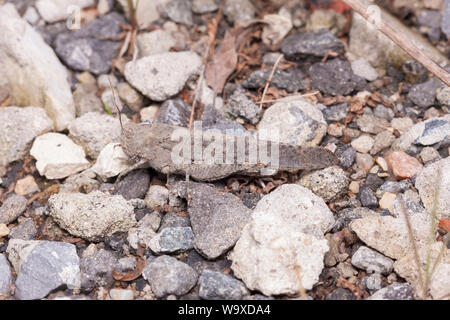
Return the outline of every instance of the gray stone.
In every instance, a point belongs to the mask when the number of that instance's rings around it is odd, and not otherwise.
[[[353,92],[354,90],[363,88],[366,82],[364,79],[354,74],[349,62],[339,59],[333,59],[325,62],[320,62],[313,65],[310,69],[311,84],[312,88],[319,90],[324,93],[335,96],[338,95],[347,95]]]
[[[74,6],[82,9],[94,5],[95,1],[91,0],[37,0],[35,5],[41,17],[48,23],[52,23],[63,20],[69,17],[71,12],[69,8]]]
[[[127,63],[125,67],[125,76],[128,82],[146,96],[155,101],[164,101],[180,92],[189,78],[200,73],[202,64],[201,58],[195,52],[168,52],[146,57],[133,61]]]
[[[378,134],[386,130],[390,125],[388,121],[384,119],[368,114],[362,114],[356,121],[357,124],[361,131],[362,131],[367,133]]]
[[[256,15],[255,9],[251,1],[247,0],[226,0],[224,4],[223,12],[229,22],[235,25],[245,25],[254,19],[255,13]]]
[[[424,148],[423,148],[419,155],[420,158],[424,164],[428,164],[427,163],[435,160],[439,160],[441,158],[439,152],[435,149],[431,147],[426,147]]]
[[[224,111],[229,115],[234,118],[242,118],[246,122],[253,124],[257,124],[260,120],[261,112],[260,108],[249,98],[245,94],[244,90],[235,90],[232,94],[227,101],[227,103],[224,107]]]
[[[439,88],[436,92],[436,97],[441,106],[450,106],[450,87],[441,87],[443,88]]]
[[[338,288],[326,296],[326,300],[356,300],[356,298],[355,296],[350,290],[342,288]]]
[[[160,217],[152,214],[147,214],[139,221],[137,227],[129,229],[127,240],[129,244],[133,249],[137,250],[140,244],[144,244],[147,248],[150,247],[152,239],[157,235],[155,230],[158,230],[160,223]]]
[[[10,289],[10,285],[12,284],[14,279],[12,275],[10,266],[7,260],[3,254],[0,254],[0,294],[5,294],[9,293]]]
[[[111,40],[118,37],[121,31],[120,24],[125,24],[123,17],[117,13],[114,12],[103,16],[79,30],[75,31],[60,33],[55,40],[55,50],[59,57],[70,67],[76,70],[83,71],[88,71],[95,74],[100,74],[107,73],[110,69],[112,65],[112,61],[116,56],[121,45],[121,42]]]
[[[406,283],[397,283],[397,282],[377,291],[371,296],[366,300],[414,300],[414,288],[410,284]]]
[[[130,289],[111,289],[109,293],[111,300],[133,300],[134,298],[134,291]]]
[[[159,231],[160,231],[166,228],[176,228],[189,227],[191,226],[190,221],[188,217],[181,216],[173,212],[169,212],[164,215],[162,219],[161,225],[159,229]]]
[[[137,34],[137,44],[139,49],[139,53],[140,57],[149,56],[162,53],[167,52],[176,45],[175,40],[172,35],[169,31],[159,29],[151,32],[145,32]]]
[[[69,289],[80,288],[80,262],[76,252],[76,247],[72,244],[60,242],[48,241],[27,241],[16,239],[11,239],[8,245],[7,252],[9,255],[9,259],[18,275],[15,284],[15,298],[22,300],[42,299],[54,290],[66,285]]]
[[[366,186],[363,186],[360,190],[359,194],[358,195],[361,202],[362,206],[367,207],[377,207],[378,205],[378,200],[375,194],[370,187]]]
[[[121,100],[132,110],[136,112],[138,112],[143,106],[144,108],[144,100],[142,96],[134,89],[127,83],[121,83],[118,87],[118,94]]]
[[[46,116],[44,109],[36,107],[5,107],[0,109],[0,167],[5,167],[10,163],[24,157],[28,152],[35,137],[45,133],[53,129],[53,122]]]
[[[293,101],[281,101],[274,104],[266,110],[258,126],[258,134],[260,139],[265,140],[271,140],[275,138],[276,142],[281,142],[298,145],[306,145],[317,146],[325,135],[327,128],[326,122],[323,117],[323,115],[318,106],[303,98],[300,98]],[[279,138],[277,141],[277,134]]]
[[[372,149],[371,149],[369,154],[374,155],[385,149],[390,147],[394,142],[396,138],[394,134],[389,131],[382,131],[376,135]]]
[[[372,67],[368,61],[363,58],[361,58],[352,62],[351,65],[354,74],[365,79],[369,81],[373,81],[377,79],[378,78],[378,74],[376,70]]]
[[[426,108],[435,104],[436,95],[436,91],[443,86],[442,82],[436,78],[432,78],[426,81],[426,82],[414,85],[410,90],[408,94],[408,98],[417,105],[422,108]]]
[[[312,57],[315,58],[321,58],[331,51],[341,54],[344,52],[344,44],[328,30],[322,29],[322,30],[300,33],[289,36],[283,41],[281,49],[286,58],[290,60],[299,61]]]
[[[160,18],[160,14],[164,7],[170,0],[154,0],[152,1],[140,1],[138,7],[136,14],[136,19],[139,26],[141,30],[149,27],[152,23]],[[131,16],[130,15],[130,11],[128,7],[128,3],[127,0],[118,0],[118,1],[124,10],[127,17]]]
[[[394,261],[375,251],[365,246],[360,246],[357,251],[353,254],[351,262],[355,267],[366,270],[369,273],[379,273],[387,275],[393,271],[393,265]]]
[[[360,219],[369,216],[379,216],[379,214],[378,213],[367,208],[361,207],[357,208],[348,208],[341,210],[337,219],[332,229],[333,233],[337,232],[349,226],[349,224],[353,221],[357,219]]]
[[[249,292],[243,283],[229,275],[220,272],[209,270],[203,270],[200,276],[198,281],[199,289],[199,295],[202,299],[211,300],[240,300],[245,296],[249,294]]]
[[[403,192],[409,189],[412,185],[411,181],[406,179],[398,181],[387,181],[382,184],[379,188],[377,192],[381,196],[383,192],[398,193]]]
[[[112,274],[118,260],[113,252],[103,249],[97,249],[93,244],[84,251],[80,262],[81,278],[81,287],[85,290],[90,291],[97,287],[108,287],[112,285],[114,281]]]
[[[69,128],[70,135],[69,136],[72,140],[83,147],[87,155],[94,159],[96,159],[104,147],[113,142],[119,142],[122,133],[119,119],[110,115],[93,112],[89,112],[76,119],[70,123]]]
[[[276,69],[270,82],[270,84],[280,89],[284,89],[290,93],[297,92],[306,88],[301,80],[304,78],[304,74],[298,69],[290,72],[278,69]],[[268,68],[266,69],[258,70],[251,73],[247,79],[242,82],[242,87],[250,89],[257,89],[264,88],[272,72],[272,68]]]
[[[193,20],[190,0],[172,0],[164,6],[164,13],[173,21],[177,23],[184,24],[190,26],[193,24]]]
[[[0,223],[8,224],[14,221],[26,210],[27,204],[27,199],[21,195],[12,194],[5,200],[0,208]]]
[[[382,277],[380,274],[376,273],[373,274],[369,276],[367,276],[361,281],[362,283],[369,292],[372,293],[378,290],[382,289],[383,285],[382,281]]]
[[[351,167],[355,160],[356,154],[356,150],[352,147],[350,146],[346,146],[346,148],[340,148],[336,151],[336,155],[339,159],[340,165],[347,169],[347,168]]]
[[[383,106],[385,105],[379,104],[375,107],[373,114],[374,112],[374,114],[376,117],[386,119],[387,121],[391,121],[394,117],[395,115],[393,109]]]
[[[206,184],[196,183],[191,182],[187,184],[183,182],[177,186],[180,196],[186,199],[189,197],[189,202],[188,212],[194,235],[194,246],[197,251],[209,259],[213,259],[218,257],[230,249],[237,241],[245,224],[250,220],[250,211],[247,207],[243,205],[239,198],[230,193],[222,192],[215,188]]]
[[[168,189],[162,186],[158,185],[152,185],[148,190],[148,191],[145,197],[145,202],[147,207],[154,210],[160,210],[168,203],[169,193]]]
[[[442,13],[441,27],[442,31],[447,37],[447,39],[450,39],[450,1],[448,0],[446,0],[445,5],[445,7]]]
[[[194,286],[197,282],[198,277],[197,272],[188,265],[170,256],[163,255],[155,259],[147,265],[143,272],[143,276],[149,283],[152,289],[152,292],[159,298],[172,294],[178,296],[188,293]]]
[[[322,112],[324,116],[327,121],[333,121],[338,122],[346,118],[346,117],[348,113],[348,104],[346,103],[343,103],[329,107],[323,109]]]
[[[194,235],[190,227],[175,227],[173,228],[169,227],[164,229],[154,237],[152,239],[150,242],[150,248],[153,252],[157,254],[166,253],[179,253],[187,251],[194,247]]]
[[[52,49],[45,43],[40,35],[25,20],[21,19],[18,13],[11,3],[0,7],[0,27],[2,31],[0,35],[0,78],[5,78],[9,86],[11,102],[12,105],[21,106],[42,106],[54,122],[55,130],[64,130],[75,115],[74,104],[69,84],[67,80],[67,71],[59,61]],[[45,128],[49,125],[45,124]]]
[[[124,176],[117,185],[113,193],[118,195],[122,195],[126,200],[135,199],[143,199],[149,187],[151,176],[147,169],[139,169],[131,172]]]
[[[344,194],[348,191],[349,180],[345,172],[340,167],[334,166],[321,170],[317,171],[307,174],[300,179],[299,184],[309,189],[324,200],[326,202],[331,201],[338,198]]]
[[[11,229],[9,236],[10,239],[33,240],[34,239],[37,233],[37,229],[34,222],[32,218],[28,218],[22,222],[17,226]]]
[[[166,101],[162,104],[160,108],[157,116],[154,122],[164,123],[177,126],[188,127],[189,119],[191,111],[191,107],[187,103],[180,99],[175,99],[173,100],[171,99]]]
[[[128,272],[136,269],[136,258],[132,257],[126,257],[118,260],[118,261],[115,268],[116,271],[122,273]]]
[[[76,236],[81,237],[90,241],[98,241],[119,231],[127,231],[136,224],[133,206],[126,201],[122,196],[111,196],[98,191],[87,194],[77,193],[62,193],[54,195],[48,200],[50,214],[61,227]]]
[[[195,269],[198,274],[200,274],[206,269],[213,271],[221,272],[225,269],[229,268],[231,265],[231,261],[225,259],[207,260],[199,254],[195,250],[191,250],[188,255],[185,262],[194,269]]]

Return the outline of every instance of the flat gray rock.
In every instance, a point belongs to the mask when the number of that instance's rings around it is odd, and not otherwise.
[[[153,252],[158,254],[167,253],[178,253],[190,250],[194,247],[194,235],[190,227],[169,227],[165,228],[153,238],[150,242],[150,248]]]
[[[374,272],[384,274],[389,274],[392,270],[394,261],[377,252],[376,251],[364,246],[360,246],[357,251],[353,254],[351,262],[354,266],[358,268],[363,269],[370,273]]]
[[[3,254],[0,254],[0,294],[6,294],[10,291],[10,286],[13,282],[13,277],[12,275],[10,266],[6,258]]]
[[[249,292],[243,283],[229,275],[225,274],[221,272],[209,270],[203,270],[200,276],[198,281],[199,287],[199,295],[202,299],[211,300],[240,300],[245,296],[249,294]]]
[[[8,224],[14,221],[25,211],[27,204],[27,199],[19,195],[13,194],[8,197],[0,208],[0,223]]]
[[[81,278],[81,287],[85,290],[91,290],[97,287],[108,287],[113,284],[114,280],[112,276],[112,273],[118,261],[117,258],[113,252],[103,249],[98,250],[94,247],[88,247],[83,254],[80,262]]]
[[[406,283],[394,283],[386,287],[377,291],[371,296],[366,300],[414,300],[414,288],[410,284]]]

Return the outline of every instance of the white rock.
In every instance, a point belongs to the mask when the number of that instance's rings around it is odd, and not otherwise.
[[[27,154],[35,137],[53,129],[53,123],[47,116],[44,109],[36,107],[5,107],[0,109],[0,167],[6,166],[12,162],[20,159]]]
[[[317,281],[324,266],[323,262],[324,256],[328,249],[327,239],[320,240],[311,235],[305,234],[275,215],[266,215],[262,212],[257,211],[253,215],[251,222],[244,227],[241,237],[236,244],[230,257],[233,262],[231,267],[235,276],[243,280],[248,289],[261,291],[264,295],[294,294],[299,293],[301,286],[309,291]]]
[[[372,148],[374,144],[374,139],[371,137],[367,135],[362,135],[351,142],[351,146],[356,149],[356,151],[360,152],[361,153],[368,153]]]
[[[89,112],[71,122],[69,126],[70,138],[83,147],[87,155],[94,159],[97,158],[101,150],[110,143],[115,142],[119,142],[122,132],[120,122],[118,118],[110,115],[97,113],[98,112]],[[122,116],[122,123],[125,124],[128,120],[126,116]]]
[[[27,9],[23,15],[23,19],[24,19],[28,22],[33,25],[37,24],[40,19],[40,17],[36,9],[35,8],[30,6]]]
[[[148,27],[155,21],[160,18],[160,12],[162,12],[165,6],[170,0],[155,0],[149,1],[147,0],[143,1],[133,0],[133,3],[136,7],[136,3],[137,5],[136,19],[140,29],[144,29]],[[129,17],[129,9],[127,4],[127,0],[119,0],[118,1],[124,9],[127,17]]]
[[[159,107],[157,106],[150,106],[142,109],[141,108],[140,112],[141,122],[155,119],[156,116],[159,111]]]
[[[311,190],[325,201],[329,201],[335,199],[348,191],[349,181],[346,172],[337,166],[333,166],[324,169],[315,171],[308,173],[301,177],[298,183],[303,186]]]
[[[102,149],[96,161],[96,162],[92,168],[95,173],[103,179],[105,179],[116,176],[134,164],[125,153],[119,143],[110,143]]]
[[[38,0],[35,5],[40,14],[46,22],[51,23],[66,19],[72,13],[71,8],[77,7],[81,9],[95,4],[95,0]]]
[[[149,56],[166,52],[169,52],[170,49],[176,45],[176,41],[172,36],[170,32],[161,29],[150,32],[142,33],[137,36],[137,44],[139,49],[139,53],[141,57]]]
[[[306,289],[310,289],[316,283],[324,265],[323,263],[324,255],[328,250],[327,240],[322,236],[334,225],[334,216],[322,200],[307,189],[301,186],[286,183],[259,201],[252,215],[251,221],[245,226],[237,243],[230,257],[233,262],[232,269],[235,275],[243,280],[248,288],[258,290],[267,295],[290,294],[298,293],[301,285]]]
[[[378,78],[378,74],[377,72],[366,59],[362,58],[361,58],[352,62],[351,66],[354,74],[366,79],[366,80],[370,81],[374,81]]]
[[[5,77],[9,83],[11,103],[18,106],[36,106],[43,107],[50,118],[54,121],[55,127],[58,131],[66,128],[69,123],[75,116],[75,108],[69,83],[67,69],[62,65],[53,51],[44,41],[39,33],[32,28],[25,20],[21,19],[15,8],[12,4],[7,4],[0,7],[0,77]]]
[[[305,99],[301,98],[293,101],[281,101],[273,105],[266,110],[258,126],[258,130],[259,138],[265,140],[277,140],[278,135],[279,141],[292,144],[317,146],[325,135],[327,130],[327,125],[322,113],[317,106]]]
[[[151,185],[146,195],[145,200],[146,206],[151,209],[155,210],[160,209],[166,204],[167,204],[169,196],[169,193],[168,189],[163,186],[155,185]]]
[[[180,92],[189,78],[200,73],[202,64],[201,58],[195,52],[168,52],[141,58],[134,62],[132,61],[126,64],[124,73],[128,82],[149,98],[155,101],[163,101]]]
[[[132,300],[134,299],[134,295],[133,290],[127,289],[111,289],[109,293],[111,300]]]
[[[425,167],[417,176],[415,186],[418,190],[422,201],[425,207],[431,214],[436,204],[436,209],[438,217],[443,218],[450,218],[450,157],[449,157],[433,163]]]
[[[37,160],[36,167],[40,174],[48,179],[61,179],[83,170],[89,167],[90,163],[86,160],[83,148],[74,143],[70,138],[62,134],[56,133],[47,133],[36,138],[30,151],[30,154]]]
[[[126,232],[136,225],[134,213],[134,207],[120,195],[112,196],[99,191],[95,191],[88,194],[76,193],[61,193],[51,196],[48,202],[50,210],[50,214],[59,225],[73,235],[92,241],[98,241],[117,232]]]
[[[283,39],[289,32],[293,26],[291,19],[281,15],[273,14],[266,14],[263,19],[265,23],[263,28],[262,39],[265,44],[269,46],[273,45],[277,43]]]
[[[370,216],[355,220],[350,225],[351,230],[355,232],[361,240],[369,246],[389,257],[395,259],[400,259],[412,251],[412,245],[409,237],[410,237],[405,219],[402,214],[400,217],[396,218],[389,216]],[[431,226],[431,218],[425,213],[416,213],[409,216],[417,245],[420,247],[427,243]]]

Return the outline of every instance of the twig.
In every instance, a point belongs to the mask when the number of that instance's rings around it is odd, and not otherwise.
[[[121,116],[121,112],[119,108],[117,103],[116,98],[115,92],[113,87],[112,84],[110,77],[108,75],[108,79],[113,96],[114,104],[118,112],[119,118],[120,123],[122,132],[123,132],[123,126]]]
[[[273,67],[270,75],[269,78],[266,83],[263,93],[260,103],[260,110],[261,110],[264,103],[264,99],[267,92],[269,86],[271,82],[277,67],[277,66],[283,57],[283,54],[280,54],[280,55],[277,59]]]
[[[314,96],[320,93],[318,92],[320,91],[314,91],[314,92],[303,94],[301,94],[289,95],[278,99],[268,100],[263,101],[263,100],[256,102],[259,103],[275,103],[284,100],[301,98],[306,97]]]
[[[450,86],[450,73],[448,72],[432,59],[422,50],[415,45],[413,41],[410,41],[402,35],[389,24],[381,19],[372,19],[367,5],[359,0],[344,0],[352,9],[358,13],[365,19],[374,23],[379,31],[380,31],[388,37],[402,49],[437,77],[443,81],[448,86]]]
[[[223,5],[223,1],[220,6],[217,14],[215,20],[214,26],[214,30],[210,36],[210,40],[206,49],[203,56],[203,65],[199,80],[198,79],[197,87],[195,91],[194,98],[192,104],[191,112],[189,121],[188,128],[191,128],[194,118],[195,110],[197,103],[199,92],[203,90],[203,81],[204,81],[206,65],[214,42],[216,38],[218,27],[222,15]],[[216,93],[214,91],[213,102],[215,104],[216,97]]]

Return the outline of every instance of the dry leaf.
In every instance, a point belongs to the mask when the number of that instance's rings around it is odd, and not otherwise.
[[[212,61],[208,64],[206,69],[205,76],[207,84],[215,90],[215,92],[222,92],[224,86],[228,78],[234,71],[236,67],[238,60],[238,56],[235,45],[236,43],[236,37],[231,34],[230,32],[226,32],[225,36],[220,47],[214,57]]]

